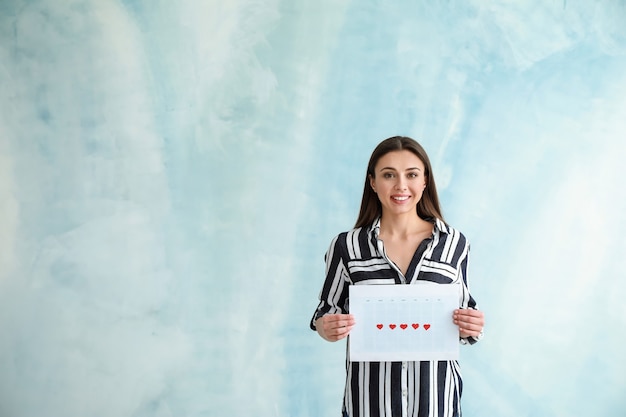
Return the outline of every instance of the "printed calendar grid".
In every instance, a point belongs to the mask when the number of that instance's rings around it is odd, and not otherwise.
[[[389,361],[412,360],[445,360],[458,358],[458,328],[452,323],[452,312],[458,305],[458,285],[454,284],[443,285],[439,284],[430,285],[382,285],[354,286],[350,288],[350,309],[357,322],[350,335],[350,361]]]

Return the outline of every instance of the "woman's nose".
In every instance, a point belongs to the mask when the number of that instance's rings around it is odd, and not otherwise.
[[[401,177],[397,182],[395,186],[397,190],[402,190],[406,189],[406,184],[405,182]]]

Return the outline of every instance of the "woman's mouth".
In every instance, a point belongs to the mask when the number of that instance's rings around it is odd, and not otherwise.
[[[402,196],[393,196],[391,197],[393,200],[401,202],[404,201],[408,200],[411,197],[409,196],[404,195]]]

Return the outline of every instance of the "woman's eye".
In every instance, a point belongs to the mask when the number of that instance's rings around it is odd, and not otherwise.
[[[383,174],[383,178],[392,178],[394,177],[393,173],[390,173],[388,172]]]
[[[418,174],[413,172],[412,172],[408,174],[408,178],[417,178],[418,176]]]

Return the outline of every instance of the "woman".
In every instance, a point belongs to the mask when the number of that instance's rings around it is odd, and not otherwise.
[[[326,255],[326,279],[320,294],[320,302],[311,322],[311,328],[326,340],[333,342],[347,337],[356,322],[348,310],[348,286],[355,284],[412,284],[422,280],[444,284],[456,282],[461,283],[460,308],[455,310],[451,319],[459,328],[459,337],[462,344],[474,344],[482,335],[484,317],[469,292],[466,276],[469,245],[463,234],[444,223],[429,159],[423,148],[413,139],[406,137],[392,137],[381,142],[372,153],[368,166],[359,216],[354,229],[340,234],[334,238]],[[455,417],[461,415],[460,402],[462,382],[457,361],[387,362],[350,362],[347,357],[347,373],[342,415],[350,417]]]

